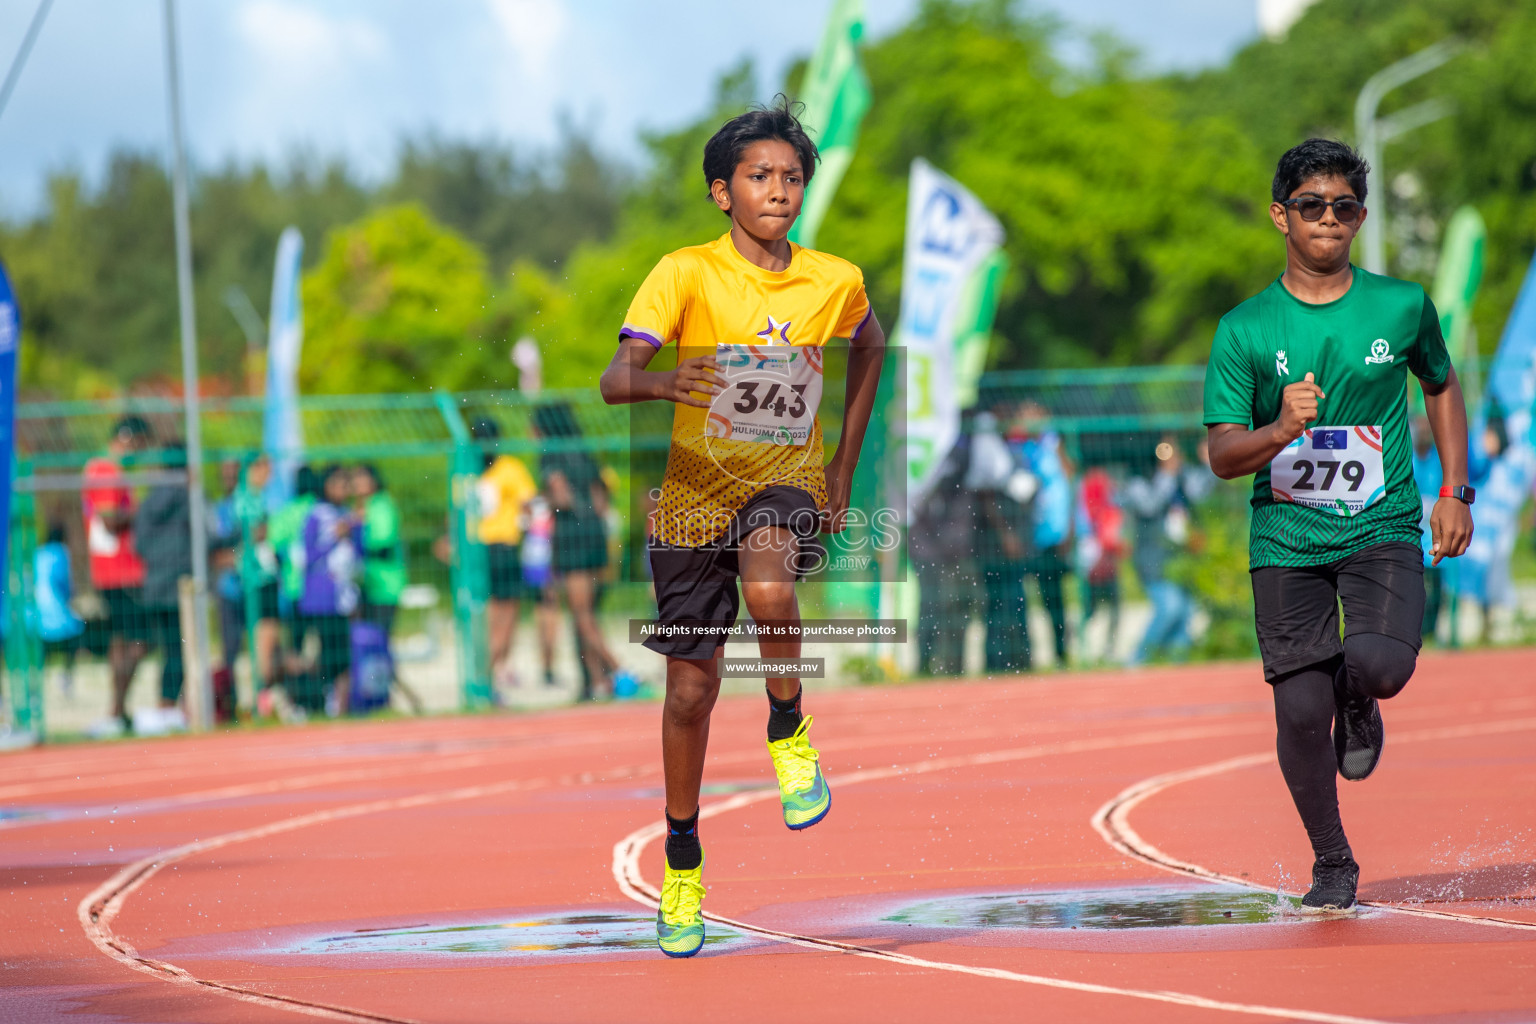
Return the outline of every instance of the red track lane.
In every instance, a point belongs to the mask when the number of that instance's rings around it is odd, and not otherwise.
[[[661,804],[656,705],[592,708],[533,715],[365,723],[23,752],[0,758],[0,866],[8,893],[0,911],[0,1021],[224,1022],[285,1020],[566,1021],[796,1020],[1527,1021],[1536,1013],[1536,704],[1528,652],[1426,657],[1406,693],[1386,706],[1388,751],[1372,780],[1340,787],[1366,898],[1381,903],[1354,920],[1133,927],[1018,927],[1017,908],[1071,898],[1070,916],[1095,899],[1137,912],[1159,899],[1252,907],[1253,894],[1191,875],[1222,876],[1266,890],[1304,888],[1311,859],[1274,762],[1270,698],[1254,666],[858,689],[807,697],[835,800],[832,814],[812,831],[791,834],[778,819],[758,699],[725,699],[716,714],[702,834],[708,855],[706,910],[742,930],[690,961],[668,961],[643,942],[661,855],[654,833]],[[977,919],[978,897],[999,916]]]

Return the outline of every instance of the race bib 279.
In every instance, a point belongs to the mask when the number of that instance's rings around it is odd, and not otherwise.
[[[1271,490],[1274,501],[1294,503],[1335,515],[1354,516],[1380,501],[1385,495],[1381,428],[1377,426],[1318,426],[1308,430],[1275,456],[1270,465]]]

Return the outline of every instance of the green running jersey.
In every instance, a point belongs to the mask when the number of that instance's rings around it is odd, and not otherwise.
[[[1279,280],[1228,313],[1218,324],[1204,382],[1204,423],[1262,427],[1278,419],[1284,387],[1304,380],[1309,371],[1325,395],[1309,431],[1255,475],[1250,536],[1250,566],[1311,566],[1331,563],[1372,545],[1395,541],[1420,544],[1422,504],[1413,479],[1405,384],[1408,371],[1431,385],[1443,384],[1452,368],[1435,309],[1421,286],[1354,268],[1351,287],[1340,299],[1320,304],[1304,303],[1290,294]]]

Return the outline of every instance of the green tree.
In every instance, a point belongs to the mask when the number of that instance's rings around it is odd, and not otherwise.
[[[998,0],[926,0],[909,26],[867,47],[865,57],[875,96],[858,152],[821,235],[822,246],[862,266],[877,310],[889,328],[899,309],[908,174],[912,158],[924,156],[969,186],[1004,222],[1013,267],[998,318],[993,364],[1006,367],[1199,360],[1221,314],[1261,286],[1273,269],[1274,245],[1263,217],[1266,168],[1236,124],[1216,117],[1186,122],[1167,86],[1130,77],[1125,48],[1100,39],[1097,67],[1070,73],[1054,57],[1055,25]],[[648,138],[652,171],[628,199],[612,240],[579,248],[566,265],[565,281],[574,300],[546,329],[592,357],[579,363],[576,383],[591,383],[607,360],[629,297],[660,254],[714,237],[727,226],[706,196],[698,167],[704,142],[725,118],[745,108],[755,96],[749,66],[724,77],[709,114],[676,133]]]
[[[464,238],[436,222],[418,205],[407,204],[377,210],[358,223],[336,230],[327,238],[322,259],[303,279],[305,336],[299,383],[305,392],[419,391],[431,388],[465,388],[503,385],[510,369],[504,347],[486,344],[478,329],[485,318],[489,292],[484,255]]]
[[[517,159],[512,148],[498,144],[449,141],[431,137],[409,140],[402,145],[394,180],[383,192],[390,201],[419,201],[438,219],[468,237],[484,250],[494,271],[500,272],[521,259],[547,268],[559,265],[580,243],[609,237],[623,199],[616,168],[598,154],[590,140],[566,125],[555,151],[537,160]]]
[[[1453,115],[1387,144],[1383,159],[1386,181],[1377,183],[1367,202],[1377,216],[1388,217],[1387,249],[1391,272],[1431,282],[1441,226],[1464,203],[1476,204],[1490,227],[1483,285],[1473,312],[1480,344],[1486,353],[1494,349],[1536,246],[1536,86],[1530,73],[1530,55],[1536,48],[1536,5],[1527,0],[1323,0],[1307,11],[1282,41],[1259,40],[1242,50],[1225,66],[1168,81],[1187,117],[1217,115],[1241,127],[1270,166],[1286,148],[1312,135],[1354,140],[1353,107],[1359,90],[1374,72],[1434,43],[1454,36],[1465,44],[1464,51],[1442,67],[1391,93],[1381,105],[1382,116],[1437,95],[1454,101]]]

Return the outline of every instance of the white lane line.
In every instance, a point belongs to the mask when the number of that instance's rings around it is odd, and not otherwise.
[[[1216,1000],[1188,993],[1127,988],[928,959],[854,944],[762,927],[714,913],[704,913],[705,918],[785,944],[940,971],[1101,995],[1110,995],[1269,1018],[1339,1024],[1386,1024],[1379,1019]],[[944,770],[1126,746],[1205,737],[1209,730],[1169,730],[1160,732],[995,751],[836,775],[838,788],[857,783]],[[651,909],[658,907],[659,891],[643,879],[639,860],[645,848],[665,833],[665,825],[653,823],[626,836],[615,845],[612,872],[622,894]],[[701,808],[700,819],[711,818],[757,802],[777,798],[776,787],[741,793]]]
[[[1107,843],[1125,855],[1171,873],[1224,882],[1259,891],[1275,891],[1245,878],[1232,876],[1172,856],[1138,834],[1129,821],[1130,813],[1147,799],[1182,783],[1274,762],[1274,752],[1238,757],[1149,777],[1123,790],[1097,810],[1090,822]],[[1482,736],[1536,729],[1536,717],[1412,731],[1392,735],[1393,744]],[[1494,927],[1536,930],[1536,923],[1498,917],[1434,910],[1396,903],[1361,901],[1362,905],[1401,914]]]
[[[544,759],[555,749],[606,744],[608,739],[574,732],[539,737],[540,744],[460,742],[451,738],[441,742],[457,749],[441,750],[425,744],[416,749],[376,751],[381,744],[368,742],[353,744],[344,749],[355,751],[328,758],[335,766],[328,771],[340,773],[361,773],[364,778],[380,774],[379,764],[416,766],[405,771],[438,770],[429,766],[432,759],[486,758],[483,762]],[[52,794],[67,800],[73,791],[100,792],[103,787],[135,791],[141,783],[173,783],[207,776],[209,767],[184,764],[184,759],[127,771],[114,770],[110,763],[98,760],[67,778],[39,779],[0,787],[0,800]],[[241,751],[238,757],[217,767],[226,774],[276,776],[295,767],[313,766],[318,758],[299,747],[291,746]],[[115,805],[125,802],[126,798],[106,803]],[[327,744],[328,749],[336,749],[339,744]]]
[[[133,814],[145,814],[246,797],[299,790],[336,783],[369,781],[405,775],[417,775],[484,766],[505,760],[494,756],[482,755],[466,755],[458,757],[390,765],[378,764],[362,768],[346,769],[235,785],[165,797],[117,801],[110,804],[72,808],[40,818],[0,821],[0,830],[51,825],[94,817],[121,817]]]
[[[393,1019],[359,1011],[290,999],[198,977],[175,965],[144,956],[111,928],[130,896],[163,868],[201,852],[356,816],[405,809],[430,803],[472,799],[547,785],[547,779],[525,781],[518,780],[367,802],[318,811],[193,842],[143,858],[126,866],[87,895],[77,907],[77,917],[88,938],[101,952],[133,969],[173,983],[197,987],[246,1002],[345,1021],[389,1021]],[[1112,749],[1119,746],[1236,735],[1255,731],[1251,728],[1226,726],[1167,730],[1059,744],[1043,745],[957,757],[932,759],[909,766],[865,770],[838,777],[842,785],[901,774],[921,774],[974,764],[999,763],[1050,754]],[[601,773],[587,773],[561,778],[557,784],[617,781],[647,775],[651,766],[628,766]],[[705,811],[706,816],[724,812],[744,796],[754,800],[777,794],[774,788],[760,793],[743,793]]]
[[[192,842],[141,859],[126,866],[90,892],[77,907],[77,918],[89,940],[104,954],[131,968],[172,983],[197,987],[247,1003],[350,1022],[390,1022],[394,1024],[416,1024],[413,1021],[281,996],[198,977],[173,964],[141,955],[129,941],[113,932],[112,925],[131,895],[162,869],[192,856],[238,843],[261,839],[316,825],[366,815],[454,801],[461,801],[548,786],[548,779],[514,780],[417,794],[327,809]],[[631,770],[620,769],[621,777]]]

